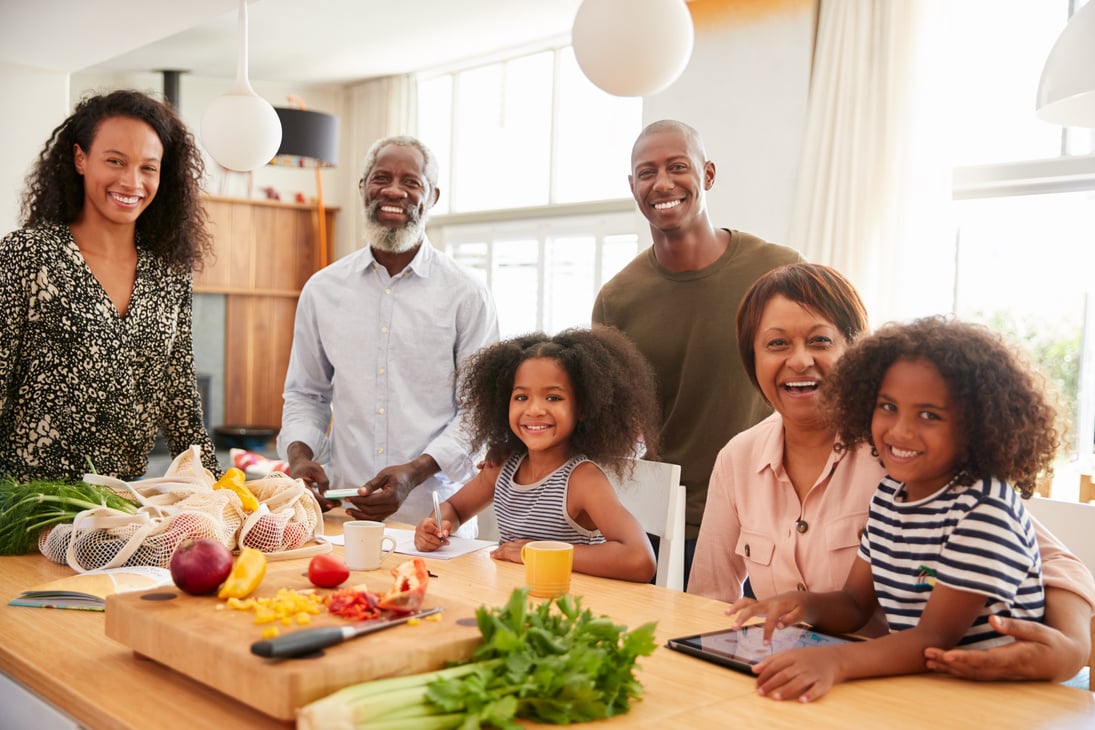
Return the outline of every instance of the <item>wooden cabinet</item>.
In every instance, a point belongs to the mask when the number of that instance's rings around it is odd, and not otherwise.
[[[195,293],[225,295],[224,420],[226,424],[280,427],[284,380],[291,347],[296,304],[301,288],[310,275],[326,264],[320,252],[317,211],[313,206],[234,198],[210,197],[203,198],[214,240],[215,258],[194,276]],[[333,240],[336,209],[326,209],[328,243]]]

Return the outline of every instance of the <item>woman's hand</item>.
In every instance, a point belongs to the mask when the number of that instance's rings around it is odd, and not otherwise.
[[[742,599],[731,605],[727,612],[735,614],[731,627],[739,630],[747,620],[756,616],[765,616],[763,635],[764,645],[769,644],[774,631],[806,620],[808,593],[797,591],[784,593],[761,601],[754,601],[750,599]]]
[[[509,542],[500,543],[497,549],[493,550],[490,555],[493,559],[506,561],[523,564],[523,560],[521,556],[521,548],[531,540],[517,540]]]
[[[422,519],[415,529],[414,541],[416,549],[425,552],[432,552],[449,543],[447,538],[450,533],[452,522],[442,519],[441,528],[437,526],[435,517],[431,515]]]
[[[924,653],[928,670],[976,680],[1045,680],[1062,681],[1072,678],[1088,658],[1069,636],[1050,626],[1034,621],[992,616],[989,620],[994,629],[1000,633],[1014,637],[1014,642],[987,650],[976,650],[927,648]],[[1078,666],[1076,657],[1080,657]]]

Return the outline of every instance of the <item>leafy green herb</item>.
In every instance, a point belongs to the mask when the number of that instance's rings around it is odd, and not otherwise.
[[[634,675],[637,657],[650,655],[655,650],[654,623],[647,623],[631,631],[605,617],[596,617],[581,607],[581,599],[565,596],[530,607],[527,589],[517,589],[502,608],[479,607],[476,619],[484,640],[468,663],[435,672],[368,682],[348,687],[303,707],[297,716],[298,730],[338,727],[391,728],[401,730],[473,730],[480,727],[519,730],[516,717],[554,724],[590,721],[625,713],[643,688]]]
[[[136,513],[139,505],[107,488],[83,482],[71,483],[59,481],[33,480],[22,484],[9,478],[0,480],[0,555],[15,555],[31,552],[35,547],[41,530],[55,524],[72,521],[80,511],[101,506],[106,506],[130,514]]]

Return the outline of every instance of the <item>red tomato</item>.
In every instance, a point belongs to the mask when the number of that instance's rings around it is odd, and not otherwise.
[[[422,606],[429,578],[428,570],[424,561],[416,557],[411,560],[405,562],[393,569],[394,583],[391,589],[381,597],[378,604],[380,608],[400,612],[413,612]]]
[[[342,559],[333,554],[328,553],[314,556],[309,563],[308,572],[308,577],[311,583],[318,587],[329,588],[337,587],[346,581],[350,574],[350,570]]]

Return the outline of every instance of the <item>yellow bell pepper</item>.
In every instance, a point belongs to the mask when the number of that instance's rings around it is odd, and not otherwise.
[[[243,547],[228,577],[218,592],[218,597],[222,599],[236,598],[241,599],[246,597],[254,591],[262,581],[266,573],[267,563],[265,554],[259,550],[249,547]]]
[[[258,509],[259,505],[258,500],[246,485],[246,476],[244,472],[238,468],[233,467],[227,470],[224,474],[214,485],[214,489],[229,489],[235,492],[239,497],[245,511],[252,512]]]

